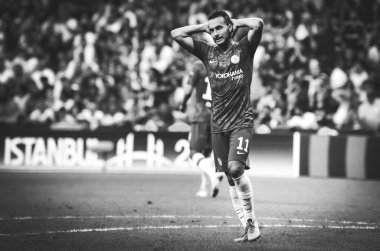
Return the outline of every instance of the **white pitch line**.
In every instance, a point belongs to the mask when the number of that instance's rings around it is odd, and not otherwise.
[[[76,233],[99,232],[104,232],[121,231],[125,231],[148,230],[156,230],[175,229],[179,229],[202,228],[217,228],[226,227],[224,228],[233,227],[238,227],[241,225],[166,225],[162,226],[144,226],[126,227],[122,227],[100,228],[89,228],[81,229],[59,230],[55,231],[37,232],[32,232],[12,234],[4,234],[0,233],[0,237],[3,236],[25,236],[45,234],[53,234],[72,233]]]
[[[218,228],[225,228],[240,227],[240,225],[172,225],[156,226],[147,226],[125,227],[96,228],[73,229],[39,232],[35,232],[17,233],[13,234],[9,233],[0,233],[0,237],[12,237],[31,236],[47,234],[55,234],[78,233],[101,232],[133,231],[144,230],[156,230],[179,229],[185,229]],[[377,226],[365,226],[367,227],[359,226],[341,226],[335,225],[331,226],[317,225],[298,225],[276,224],[265,224],[260,227],[269,228],[286,228],[321,229],[325,228],[332,229],[342,229],[365,230],[375,230],[380,228]]]
[[[0,221],[8,221],[38,220],[43,220],[76,219],[144,219],[148,218],[153,219],[151,218],[160,219],[165,219],[186,218],[196,218],[223,219],[230,219],[235,217],[229,216],[212,216],[190,215],[183,215],[185,216],[177,215],[148,215],[144,216],[140,215],[103,215],[105,216],[97,215],[91,215],[89,216],[53,216],[41,217],[37,216],[37,217],[30,216],[8,217],[0,218]]]
[[[235,219],[237,216],[218,216],[196,215],[148,215],[144,216],[140,215],[108,215],[100,216],[102,215],[76,216],[72,216],[56,216],[36,217],[30,216],[8,217],[0,218],[0,221],[13,221],[36,220],[59,220],[82,219],[148,219],[173,219],[177,218],[192,219],[229,219]],[[311,219],[291,218],[291,219],[272,217],[262,217],[258,219],[261,220],[281,221],[298,222],[308,222],[323,223],[353,225],[373,225],[377,227],[378,223],[369,222],[361,221],[355,221],[343,220],[339,221],[323,219],[319,220],[315,219]]]
[[[320,229],[324,228],[331,229],[347,229],[366,230],[373,230],[380,229],[380,227],[378,226],[367,226],[347,225],[304,225],[294,224],[290,225],[282,224],[272,224],[274,225],[268,224],[262,224],[264,225],[259,225],[261,226],[271,228],[279,228],[283,227],[288,228],[286,227],[293,228],[313,228]]]
[[[341,224],[347,224],[366,225],[378,225],[378,223],[361,221],[354,221],[342,220],[340,221],[323,219],[319,220],[315,219],[302,219],[298,218],[288,219],[284,219],[273,217],[265,217],[261,219],[270,220],[287,220],[293,222],[313,222],[322,223]]]

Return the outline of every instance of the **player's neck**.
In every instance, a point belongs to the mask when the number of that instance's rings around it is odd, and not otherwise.
[[[224,52],[229,50],[233,44],[233,40],[231,39],[229,39],[229,40],[222,44],[218,45],[220,49]]]

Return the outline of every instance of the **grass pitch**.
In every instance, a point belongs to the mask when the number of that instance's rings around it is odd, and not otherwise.
[[[220,187],[220,192],[217,198],[200,198],[196,196],[201,176],[193,174],[147,174],[125,173],[121,174],[59,173],[12,173],[2,172],[0,178],[0,250],[248,250],[380,250],[380,181],[347,180],[342,179],[288,178],[273,178],[251,177],[254,188],[256,214],[260,223],[262,237],[255,243],[234,243],[233,239],[241,235],[243,230],[234,212],[230,201],[227,182],[223,180]]]

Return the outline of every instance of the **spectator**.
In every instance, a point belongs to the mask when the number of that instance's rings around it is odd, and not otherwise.
[[[357,62],[355,62],[349,70],[349,80],[353,83],[354,89],[357,94],[360,92],[363,82],[364,82],[369,79],[369,75],[365,68],[363,63],[359,61]]]
[[[5,84],[0,84],[0,123],[13,124],[18,122],[20,114],[21,114],[20,108],[17,104],[13,98],[14,93],[13,95],[9,90],[9,86]]]
[[[171,119],[161,119],[166,116],[158,115],[160,109],[152,109],[162,104],[163,110],[169,110],[164,114],[176,114],[176,100],[180,100],[184,66],[189,56],[169,39],[168,33],[174,27],[203,21],[210,9],[219,8],[227,9],[233,18],[255,15],[263,18],[266,23],[262,41],[255,56],[252,98],[259,117],[273,122],[265,123],[269,130],[285,125],[294,118],[303,118],[305,114],[314,124],[315,118],[319,125],[355,130],[358,126],[354,118],[359,116],[357,95],[362,95],[360,107],[371,106],[375,111],[378,106],[377,102],[364,101],[368,87],[363,88],[364,83],[370,80],[376,93],[380,91],[380,75],[378,71],[380,59],[379,35],[378,28],[380,24],[377,13],[380,8],[380,2],[371,0],[371,6],[365,1],[332,1],[308,0],[301,3],[289,1],[237,1],[225,0],[221,1],[187,0],[176,2],[167,0],[117,1],[74,2],[38,1],[4,0],[0,17],[0,85],[5,85],[10,98],[3,103],[1,109],[17,105],[18,115],[9,121],[30,121],[31,111],[34,123],[40,123],[44,112],[38,107],[51,106],[54,116],[48,115],[49,120],[83,121],[84,114],[91,114],[86,121],[100,121],[90,117],[97,113],[109,117],[116,111],[127,112],[122,122],[134,125],[145,125],[148,120],[152,128],[163,130],[162,126],[152,125],[156,123],[167,126]],[[235,38],[240,39],[246,33],[240,29]],[[116,92],[120,94],[108,99],[106,94]],[[266,104],[269,99],[273,100],[274,106]],[[33,104],[33,112],[26,104]],[[351,117],[349,124],[343,117]],[[270,93],[266,93],[266,88],[270,88]]]
[[[355,104],[356,106],[355,98],[356,98],[351,82],[347,82],[340,86],[335,86],[335,89],[333,90],[332,97],[338,102],[338,106],[337,110],[333,115],[332,119],[335,125],[338,130],[351,130],[355,128],[357,121],[356,113],[356,109]]]
[[[100,125],[105,126],[120,126],[124,125],[125,116],[125,112],[122,108],[120,100],[117,94],[111,92],[105,99],[102,103],[103,105],[102,110],[104,115],[103,119],[100,121]]]
[[[365,81],[361,89],[360,96],[360,104],[358,110],[358,119],[361,127],[365,130],[369,130],[375,132],[380,132],[380,98],[374,87],[373,83],[369,81]]]
[[[0,85],[3,84],[7,83],[10,79],[14,77],[14,72],[6,65],[7,63],[4,57],[0,57]]]
[[[308,106],[310,111],[315,111],[316,107],[316,96],[320,93],[321,93],[324,86],[328,85],[328,77],[326,74],[322,72],[320,68],[320,64],[318,60],[314,58],[309,59],[308,71],[305,77],[304,77],[307,83],[308,87],[308,96],[309,104]]]
[[[32,88],[31,92],[32,94],[31,98],[28,100],[27,105],[28,122],[39,124],[51,124],[55,119],[55,113],[53,109],[53,92],[51,87],[49,86],[39,91],[35,84],[30,88]],[[46,79],[41,82],[47,82]]]

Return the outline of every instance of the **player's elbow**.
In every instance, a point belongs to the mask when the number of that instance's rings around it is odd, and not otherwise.
[[[260,18],[255,18],[255,22],[251,29],[252,30],[255,32],[253,33],[260,34],[263,32],[264,25],[264,21]]]
[[[263,19],[259,18],[257,18],[257,25],[256,23],[257,28],[262,30],[264,26],[264,22]]]
[[[175,38],[177,34],[175,33],[177,33],[176,30],[177,29],[175,29],[170,32],[172,33],[170,33],[172,38],[174,39]]]
[[[171,31],[171,35],[174,40],[177,40],[181,38],[182,36],[182,34],[179,29],[175,29]]]

